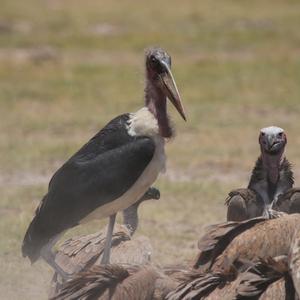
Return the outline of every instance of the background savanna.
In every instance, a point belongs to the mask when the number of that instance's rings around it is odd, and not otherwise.
[[[300,1],[209,1],[187,0],[162,1],[28,0],[1,0],[0,16],[0,191],[0,294],[2,299],[45,299],[52,271],[43,261],[31,267],[29,261],[21,258],[20,245],[25,231],[54,171],[100,128],[116,115],[139,109],[143,100],[143,50],[150,45],[161,45],[172,55],[174,74],[187,112],[188,122],[184,123],[171,105],[168,110],[176,125],[177,137],[167,145],[168,171],[156,184],[162,195],[161,200],[146,203],[141,208],[141,225],[137,234],[144,234],[150,237],[155,248],[154,261],[166,264],[191,258],[196,250],[196,242],[205,225],[225,220],[224,198],[230,189],[246,185],[250,171],[258,154],[257,136],[260,128],[270,125],[278,125],[286,130],[288,138],[287,154],[294,167],[296,179],[300,179],[300,104]],[[105,222],[95,222],[85,227],[78,227],[67,234],[97,231]]]

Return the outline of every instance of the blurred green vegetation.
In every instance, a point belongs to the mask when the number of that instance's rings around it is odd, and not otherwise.
[[[300,93],[300,1],[208,1],[187,0],[161,1],[43,0],[2,0],[0,14],[0,181],[1,189],[0,212],[0,268],[7,271],[0,273],[0,292],[8,299],[45,299],[52,271],[42,262],[32,266],[20,254],[22,238],[35,209],[46,190],[51,175],[65,160],[113,117],[124,112],[136,111],[143,104],[143,50],[152,45],[160,45],[172,55],[173,70],[188,116],[188,122],[184,123],[171,106],[169,112],[177,129],[177,137],[167,145],[168,171],[155,184],[161,189],[162,199],[158,202],[145,204],[141,209],[141,224],[138,234],[144,234],[150,237],[155,248],[154,261],[158,263],[171,263],[192,259],[196,251],[196,242],[205,225],[225,219],[224,199],[230,189],[246,185],[249,173],[258,153],[257,137],[259,128],[274,124],[286,129],[288,137],[288,157],[293,162],[297,180],[300,173],[299,139]],[[104,221],[73,229],[68,235],[98,230],[104,225]]]

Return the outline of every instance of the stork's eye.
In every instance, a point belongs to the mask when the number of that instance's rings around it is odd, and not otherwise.
[[[158,73],[162,73],[163,71],[163,66],[161,64],[159,59],[153,55],[151,56],[150,57],[150,63],[151,67],[154,71]]]
[[[159,61],[157,59],[153,54],[150,58],[150,59],[152,63],[156,63]]]

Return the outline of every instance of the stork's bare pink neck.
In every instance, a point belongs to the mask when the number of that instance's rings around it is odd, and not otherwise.
[[[150,112],[154,115],[158,122],[159,129],[161,136],[165,137],[166,138],[170,138],[173,134],[172,130],[167,113],[167,108],[166,97],[161,90],[154,86],[151,81],[147,79],[145,90],[145,103]]]
[[[275,184],[277,183],[279,179],[280,167],[282,163],[284,158],[283,153],[283,151],[275,155],[271,155],[262,150],[262,154],[261,155],[264,168],[266,170],[268,179],[271,183]]]

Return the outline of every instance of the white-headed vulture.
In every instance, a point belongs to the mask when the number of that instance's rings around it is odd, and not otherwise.
[[[290,163],[284,155],[285,147],[287,143],[287,136],[283,129],[275,126],[260,129],[259,138],[259,143],[261,152],[252,171],[250,181],[247,188],[236,189],[230,192],[226,202],[228,206],[227,221],[240,221],[259,216],[272,217],[278,215],[278,211],[282,211],[288,213],[300,212],[300,204],[299,189],[292,189],[294,182],[292,169]],[[292,199],[292,203],[288,203],[290,199]],[[290,197],[296,197],[296,200]],[[285,198],[289,195],[289,199]]]

